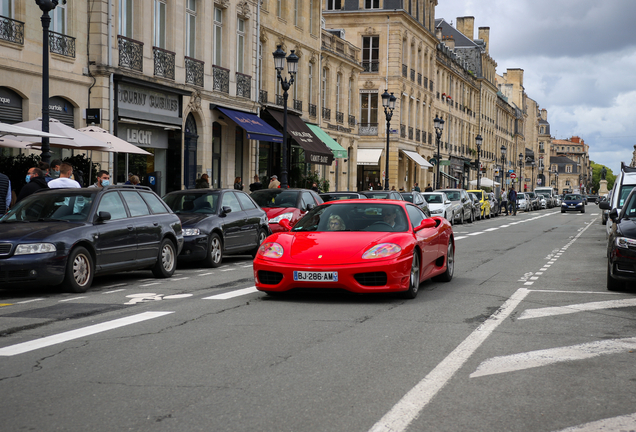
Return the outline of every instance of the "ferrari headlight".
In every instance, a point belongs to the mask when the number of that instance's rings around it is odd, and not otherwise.
[[[284,251],[282,246],[280,244],[273,242],[268,242],[261,245],[258,250],[258,255],[269,258],[278,258],[282,257]]]
[[[18,245],[14,254],[15,255],[37,254],[55,252],[56,248],[54,244],[48,243],[36,243],[32,244],[22,244]]]
[[[617,247],[627,249],[632,248],[636,248],[636,240],[634,239],[627,238],[623,237],[617,237],[616,240],[616,245]]]
[[[286,219],[291,220],[293,217],[293,212],[288,212],[279,215],[271,219],[269,219],[269,223],[279,223],[281,220]]]
[[[200,235],[200,230],[195,228],[185,228],[182,230],[183,236],[191,236]]]
[[[374,246],[365,252],[362,256],[363,259],[371,259],[386,258],[401,252],[400,246],[390,243],[382,243]]]

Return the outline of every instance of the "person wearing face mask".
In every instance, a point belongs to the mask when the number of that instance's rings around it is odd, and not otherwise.
[[[101,188],[105,186],[109,186],[110,184],[110,176],[108,171],[104,170],[100,170],[97,174],[97,179],[96,183],[89,187],[94,187]]]
[[[50,165],[49,174],[52,179],[56,179],[60,177],[60,170],[62,163],[62,161],[58,159],[54,160],[50,163]]]
[[[73,169],[71,165],[66,163],[63,163],[60,168],[60,177],[56,179],[51,180],[48,184],[49,188],[53,189],[58,188],[81,188],[80,184],[76,181],[70,178],[73,173]]]
[[[48,187],[43,171],[38,168],[34,167],[29,169],[25,179],[26,180],[26,184],[21,190],[16,202],[18,202],[30,195],[41,189],[48,189]]]

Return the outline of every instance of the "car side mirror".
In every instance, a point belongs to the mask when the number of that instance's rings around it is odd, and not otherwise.
[[[446,205],[447,205],[451,204],[451,201],[449,200],[447,200],[443,203]]]
[[[291,224],[289,220],[287,219],[282,219],[279,223],[279,225],[283,227],[287,232],[291,231]]]
[[[309,211],[316,207],[316,205],[314,204],[307,204],[306,208],[307,210],[308,211]]]
[[[436,227],[437,223],[434,219],[428,218],[427,218],[423,220],[422,221],[414,230],[416,232],[420,231],[427,228],[431,228]]]
[[[614,208],[615,209],[610,210],[609,214],[609,218],[614,222],[616,222],[618,218],[618,209]]]
[[[98,222],[102,222],[107,221],[111,219],[111,214],[108,212],[104,211],[100,211],[99,213],[98,211],[97,220]]]
[[[231,207],[227,206],[223,206],[222,209],[222,214],[226,214],[231,213],[232,210]]]
[[[609,210],[610,208],[609,202],[605,200],[606,201],[601,201],[599,204],[599,208],[605,210]]]

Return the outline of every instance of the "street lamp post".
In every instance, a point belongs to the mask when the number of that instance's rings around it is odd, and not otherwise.
[[[481,172],[480,157],[481,148],[483,141],[483,140],[480,134],[478,134],[475,139],[476,143],[477,151],[477,161],[476,165],[477,171],[477,188],[479,191],[480,187],[480,176]]]
[[[387,125],[386,126],[386,144],[385,167],[385,190],[389,190],[389,153],[390,131],[390,121],[392,117],[396,102],[397,98],[395,97],[393,91],[389,96],[388,89],[385,89],[385,91],[381,96]]]
[[[502,161],[502,184],[504,185],[504,189],[505,191],[506,183],[506,172],[507,174],[506,157],[507,149],[505,145],[502,145],[500,149]]]
[[[279,81],[283,90],[284,108],[283,136],[282,151],[281,188],[288,188],[288,184],[287,129],[287,111],[288,91],[293,83],[297,72],[298,62],[299,59],[292,49],[290,55],[286,57],[289,76],[289,80],[282,77],[281,73],[284,68],[284,65],[286,53],[282,50],[281,45],[278,45],[276,50],[273,54],[275,66],[277,73],[277,78]]]
[[[534,190],[534,186],[535,182],[534,175],[534,169],[536,164],[534,160],[533,159],[530,163],[532,169],[531,180],[531,188],[533,192]]]
[[[41,17],[43,32],[42,65],[42,132],[49,132],[49,30],[51,19],[49,14],[58,4],[58,0],[35,0],[37,4],[43,13]],[[41,140],[41,161],[49,163],[51,158],[49,137],[43,137]]]
[[[436,189],[440,189],[441,185],[440,182],[440,172],[441,156],[440,151],[441,137],[443,132],[444,126],[444,120],[440,118],[436,115],[434,122],[434,126],[436,134],[437,154],[437,170],[436,185]]]
[[[519,173],[518,177],[519,185],[519,193],[521,190],[521,185],[523,177],[523,164],[524,158],[522,153],[520,153],[519,156],[519,163],[518,161],[519,167]]]

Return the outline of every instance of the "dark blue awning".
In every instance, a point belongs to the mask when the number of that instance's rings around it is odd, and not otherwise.
[[[216,108],[234,121],[238,125],[246,131],[248,139],[273,142],[282,143],[283,139],[282,134],[266,123],[256,115],[217,106]]]

